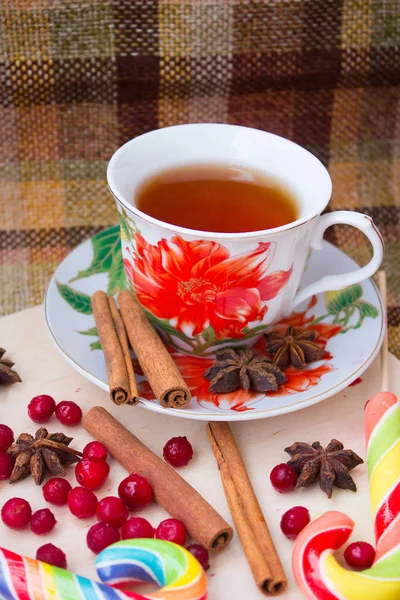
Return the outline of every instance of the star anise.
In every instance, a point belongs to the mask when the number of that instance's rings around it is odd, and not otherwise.
[[[356,485],[349,473],[351,469],[364,462],[355,452],[349,449],[345,450],[343,444],[336,439],[332,439],[328,445],[324,450],[318,441],[311,444],[300,442],[296,442],[284,450],[292,457],[288,462],[289,465],[293,466],[299,475],[297,483],[297,487],[307,487],[311,485],[319,478],[320,487],[331,499],[333,486],[334,485],[339,488],[357,491]]]
[[[204,376],[210,383],[209,391],[217,393],[229,393],[241,388],[247,391],[251,389],[256,392],[277,391],[278,385],[286,381],[286,377],[277,366],[273,364],[269,358],[263,355],[254,353],[251,349],[235,350],[230,348],[217,352],[215,363],[204,372]]]
[[[314,341],[318,333],[312,329],[297,329],[293,326],[289,326],[284,334],[273,332],[266,335],[268,352],[274,355],[274,362],[280,369],[284,370],[291,364],[298,369],[304,369],[307,363],[319,360],[324,356],[324,350]]]
[[[47,471],[54,476],[66,476],[65,465],[76,462],[81,458],[83,453],[68,447],[73,438],[69,438],[62,433],[49,434],[45,428],[41,428],[36,431],[35,437],[27,433],[22,433],[13,445],[8,449],[8,453],[15,459],[15,465],[10,480],[10,484],[28,477],[31,473],[37,486],[41,484]]]
[[[17,382],[21,382],[21,378],[16,371],[12,369],[14,363],[10,360],[6,358],[3,358],[6,350],[0,347],[0,385],[8,384],[12,384]]]

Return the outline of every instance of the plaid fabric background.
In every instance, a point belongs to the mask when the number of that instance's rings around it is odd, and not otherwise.
[[[373,216],[386,241],[385,267],[389,280],[390,348],[400,356],[400,230],[399,219],[400,185],[400,0],[272,0],[256,1],[80,0],[2,0],[0,11],[0,180],[0,315],[42,302],[48,278],[68,252],[85,238],[116,221],[116,212],[105,182],[106,163],[116,148],[128,139],[158,127],[181,123],[208,121],[236,123],[263,129],[292,139],[315,153],[328,167],[335,185],[331,209],[356,209]],[[330,232],[330,239],[361,263],[369,257],[368,242],[354,231],[341,226]]]

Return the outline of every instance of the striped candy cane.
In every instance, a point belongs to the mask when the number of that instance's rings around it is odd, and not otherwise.
[[[338,549],[349,539],[354,527],[354,522],[343,513],[332,511],[324,514],[309,524],[298,536],[293,551],[292,566],[296,582],[307,598],[313,600],[400,600],[400,402],[394,394],[387,392],[381,392],[373,397],[367,404],[365,410],[365,428],[371,500],[376,539],[376,558],[371,568],[360,572],[350,571],[339,565],[332,552]]]

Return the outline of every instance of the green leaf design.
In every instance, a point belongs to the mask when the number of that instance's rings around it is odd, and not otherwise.
[[[69,285],[56,282],[58,290],[63,299],[75,310],[80,313],[87,315],[91,315],[92,313],[91,301],[90,296],[84,293],[78,291],[69,286]]]
[[[119,213],[121,238],[125,241],[130,241],[130,231],[127,219],[127,217],[126,213],[123,208]]]
[[[78,272],[77,276],[70,280],[70,283],[77,280],[96,274],[109,272],[112,268],[115,262],[122,262],[120,236],[120,229],[118,225],[116,225],[97,234],[91,238],[94,254],[93,259],[91,264],[88,268]]]
[[[159,319],[153,315],[146,311],[145,311],[148,319],[152,324],[158,327],[163,330],[166,334],[174,336],[191,345],[193,345],[193,341],[189,338],[182,332],[173,327],[168,320]]]
[[[378,310],[373,305],[368,302],[364,301],[360,301],[356,304],[360,311],[360,314],[364,317],[377,318],[379,314]]]
[[[120,224],[121,230],[121,235],[122,239],[129,242],[133,242],[136,234],[139,231],[134,221],[130,219],[130,218],[123,207],[119,213]]]
[[[260,325],[252,328],[245,328],[243,331],[244,335],[245,334],[244,338],[246,339],[250,337],[253,337],[265,331],[266,327],[265,325]]]
[[[359,299],[362,295],[362,287],[358,283],[340,290],[328,292],[325,292],[325,303],[329,314],[335,314],[346,308],[346,307],[354,305]]]
[[[100,340],[96,340],[96,341],[91,343],[90,345],[90,349],[93,351],[94,350],[101,350],[102,348]]]
[[[329,316],[333,317],[333,324],[339,324],[342,328],[341,333],[345,333],[351,329],[357,329],[361,327],[365,318],[376,318],[379,314],[378,310],[370,303],[361,299],[362,295],[362,288],[360,284],[356,284],[340,290],[325,292],[325,303],[328,313],[312,322],[310,326],[320,321]],[[358,320],[355,324],[349,325],[353,315],[357,314],[358,310]]]
[[[121,250],[119,256],[115,258],[109,271],[109,277],[107,293],[110,295],[114,295],[118,292],[126,288],[127,284]]]
[[[212,326],[210,326],[202,332],[202,336],[205,342],[207,342],[211,339],[215,339],[215,332]]]
[[[93,327],[88,330],[84,331],[77,331],[78,334],[89,336],[98,336],[98,332],[96,327]]]

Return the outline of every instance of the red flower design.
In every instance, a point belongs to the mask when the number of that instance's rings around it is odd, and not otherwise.
[[[243,331],[251,322],[260,321],[268,310],[265,302],[275,297],[286,285],[293,269],[266,274],[274,254],[275,244],[267,243],[259,243],[257,248],[252,252],[233,257],[225,247],[213,241],[186,241],[178,235],[169,242],[164,238],[156,245],[148,244],[141,234],[136,234],[136,254],[132,256],[132,263],[126,258],[124,262],[128,277],[134,285],[141,304],[157,317],[170,320],[176,328],[189,335],[200,334],[211,325],[218,340],[228,337],[239,338],[244,335]]]
[[[214,394],[209,391],[209,382],[203,378],[204,370],[213,364],[213,359],[205,359],[183,354],[172,348],[167,346],[186,382],[192,393],[200,404],[210,403],[216,407],[228,404],[231,410],[241,412],[254,409],[248,404],[253,404],[266,396],[282,396],[305,391],[319,383],[322,376],[331,371],[334,367],[326,361],[333,357],[325,351],[324,362],[315,367],[308,367],[302,370],[298,370],[291,366],[285,372],[288,380],[280,386],[278,391],[265,394],[240,390],[227,394]],[[274,326],[275,330],[285,329],[292,324],[298,327],[307,327],[315,316],[305,317],[308,310],[315,305],[315,298],[312,298],[305,311],[300,313],[294,313]],[[320,323],[312,326],[318,333],[317,341],[324,349],[329,339],[341,331],[341,326]],[[154,400],[154,395],[146,380],[139,384],[139,393],[148,400]],[[253,348],[267,355],[267,348],[264,335]],[[139,365],[135,363],[135,373],[141,373]]]

